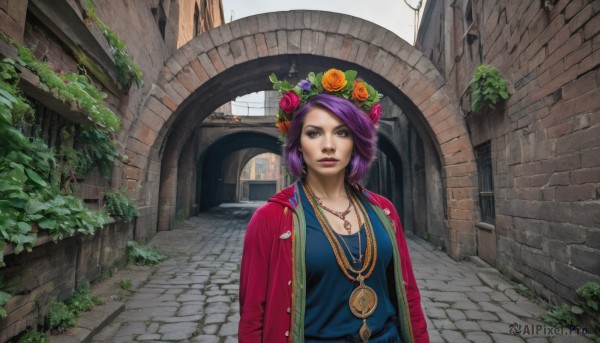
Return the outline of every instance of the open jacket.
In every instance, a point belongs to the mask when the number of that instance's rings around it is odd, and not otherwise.
[[[302,186],[297,182],[271,198],[267,203],[256,211],[248,225],[245,237],[242,257],[240,281],[240,321],[238,337],[240,343],[304,343],[304,319],[306,292],[305,247],[306,228],[302,206],[297,188]],[[425,319],[421,307],[420,298],[399,216],[390,201],[384,197],[364,189],[358,188],[382,222],[394,245],[394,280],[396,299],[391,299],[397,310],[399,328],[403,343],[413,342],[420,343],[429,342]]]

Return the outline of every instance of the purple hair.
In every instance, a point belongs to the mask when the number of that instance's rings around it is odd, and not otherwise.
[[[366,114],[355,105],[348,100],[337,96],[326,94],[320,94],[315,96],[299,109],[292,119],[286,142],[284,148],[285,157],[288,169],[291,174],[297,178],[302,178],[302,173],[303,161],[302,154],[299,150],[301,133],[304,119],[308,111],[316,107],[319,107],[329,111],[343,122],[351,132],[354,143],[354,155],[348,166],[349,172],[347,175],[347,181],[351,184],[357,184],[365,175],[371,163],[375,158],[377,138],[376,130]]]

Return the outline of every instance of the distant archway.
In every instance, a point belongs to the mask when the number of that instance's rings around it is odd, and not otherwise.
[[[274,73],[281,77],[305,76],[309,71],[322,70],[332,66],[342,69],[355,69],[368,82],[392,99],[400,108],[411,108],[411,120],[422,128],[433,140],[441,165],[446,201],[448,253],[454,258],[475,254],[475,177],[476,167],[467,129],[456,101],[446,89],[443,78],[428,59],[416,49],[390,31],[362,19],[342,14],[316,11],[290,11],[263,14],[238,20],[200,35],[178,50],[167,62],[167,66],[143,103],[140,114],[130,130],[126,149],[132,160],[127,169],[143,171],[141,176],[148,190],[148,197],[142,200],[147,207],[148,222],[157,214],[157,207],[161,208],[161,216],[175,217],[176,172],[178,159],[182,149],[194,130],[214,109],[237,96],[270,88],[266,75]],[[150,177],[162,173],[162,178]]]

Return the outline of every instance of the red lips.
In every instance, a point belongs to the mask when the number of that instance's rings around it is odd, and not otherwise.
[[[331,158],[324,158],[317,161],[320,162],[337,162],[338,160],[339,159]]]

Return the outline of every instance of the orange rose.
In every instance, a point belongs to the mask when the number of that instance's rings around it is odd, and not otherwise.
[[[352,94],[352,98],[357,101],[362,102],[369,98],[369,94],[364,82],[359,82],[355,80],[354,83],[354,88]]]
[[[322,79],[322,83],[323,89],[329,92],[335,92],[339,91],[345,87],[348,81],[345,79],[345,75],[342,71],[335,69],[330,69],[323,75]]]
[[[287,135],[288,132],[290,128],[291,122],[292,121],[285,121],[279,120],[276,122],[276,126],[281,133],[285,135]]]

